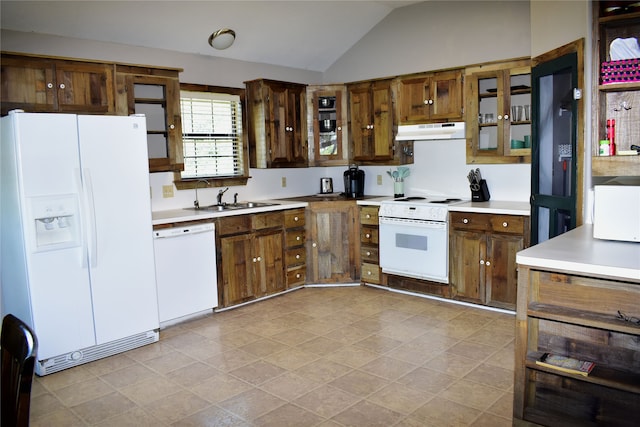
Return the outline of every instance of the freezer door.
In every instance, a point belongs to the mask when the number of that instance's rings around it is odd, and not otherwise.
[[[2,252],[3,304],[8,313],[18,313],[33,327],[38,339],[38,359],[42,360],[95,344],[89,277],[81,242],[80,219],[78,208],[78,193],[80,189],[76,115],[16,113],[3,118],[2,159]],[[52,219],[46,228],[42,220]],[[8,135],[6,129],[13,130]],[[76,230],[70,231],[69,226]]]
[[[155,275],[145,117],[104,116],[78,116],[78,124],[83,182],[91,225],[88,227],[90,271],[97,345],[143,332],[159,328]]]

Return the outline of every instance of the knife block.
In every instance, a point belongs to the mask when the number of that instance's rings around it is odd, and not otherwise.
[[[486,181],[487,180],[481,179],[479,185],[479,190],[471,190],[472,194],[472,202],[482,202],[490,200],[490,195]]]

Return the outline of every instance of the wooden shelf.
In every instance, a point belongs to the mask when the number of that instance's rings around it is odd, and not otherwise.
[[[633,91],[640,90],[640,81],[636,82],[624,83],[618,83],[602,84],[597,87],[602,92],[608,92],[629,91]]]
[[[537,364],[536,361],[541,357],[544,352],[532,352],[527,355],[527,359],[525,364],[527,368],[577,380],[613,388],[632,393],[640,393],[640,374],[629,371],[622,371],[609,368],[596,364],[591,373],[587,376],[572,374]]]
[[[615,314],[607,315],[591,312],[546,304],[536,303],[530,303],[528,310],[527,315],[534,318],[551,320],[559,322],[594,328],[603,329],[628,334],[636,335],[640,336],[640,326],[633,323],[624,321],[616,317]]]
[[[592,157],[592,176],[640,176],[640,156],[636,155],[637,156],[596,156]]]
[[[632,13],[628,13],[624,14],[607,16],[599,17],[599,23],[615,23],[620,22],[621,24],[628,20],[640,19],[640,12],[634,12]]]

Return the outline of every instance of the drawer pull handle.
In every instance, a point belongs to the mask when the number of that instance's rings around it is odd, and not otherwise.
[[[312,248],[313,246],[314,248],[318,246],[317,245],[315,242],[312,244]]]
[[[51,89],[52,87],[53,89],[53,83],[48,83],[47,86],[47,88]]]
[[[371,256],[371,252],[369,251],[367,251],[366,254],[367,256]]]
[[[486,261],[486,264],[484,265],[489,266],[491,265],[490,261]]]
[[[302,240],[301,239],[301,236],[297,236],[296,239],[298,241]]]
[[[463,222],[465,224],[469,223],[469,221],[466,217],[465,219],[464,217]]]
[[[301,274],[299,273],[298,274],[297,272],[296,277],[298,280],[301,276]]]
[[[300,254],[297,254],[296,257],[296,259],[300,259]]]
[[[371,271],[367,271],[367,274],[370,275],[373,273]]]
[[[59,86],[60,89],[65,89],[66,87],[64,83],[61,83]]]
[[[365,235],[365,236],[367,239],[371,237],[372,236],[368,233],[366,234]]]
[[[484,265],[485,263],[485,261],[484,260],[480,260],[480,265]]]
[[[369,219],[371,218],[371,215],[370,214],[366,214],[366,218]]]
[[[502,225],[502,226],[506,228],[507,226],[508,228],[508,223],[507,222],[503,222]]]
[[[297,221],[295,222],[299,221],[299,217],[297,216],[296,216],[294,217],[294,221]]]

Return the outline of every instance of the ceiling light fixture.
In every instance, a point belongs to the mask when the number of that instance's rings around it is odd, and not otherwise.
[[[208,41],[211,46],[216,49],[221,50],[226,49],[232,45],[234,41],[236,36],[235,31],[227,28],[223,28],[212,33],[209,37]]]

